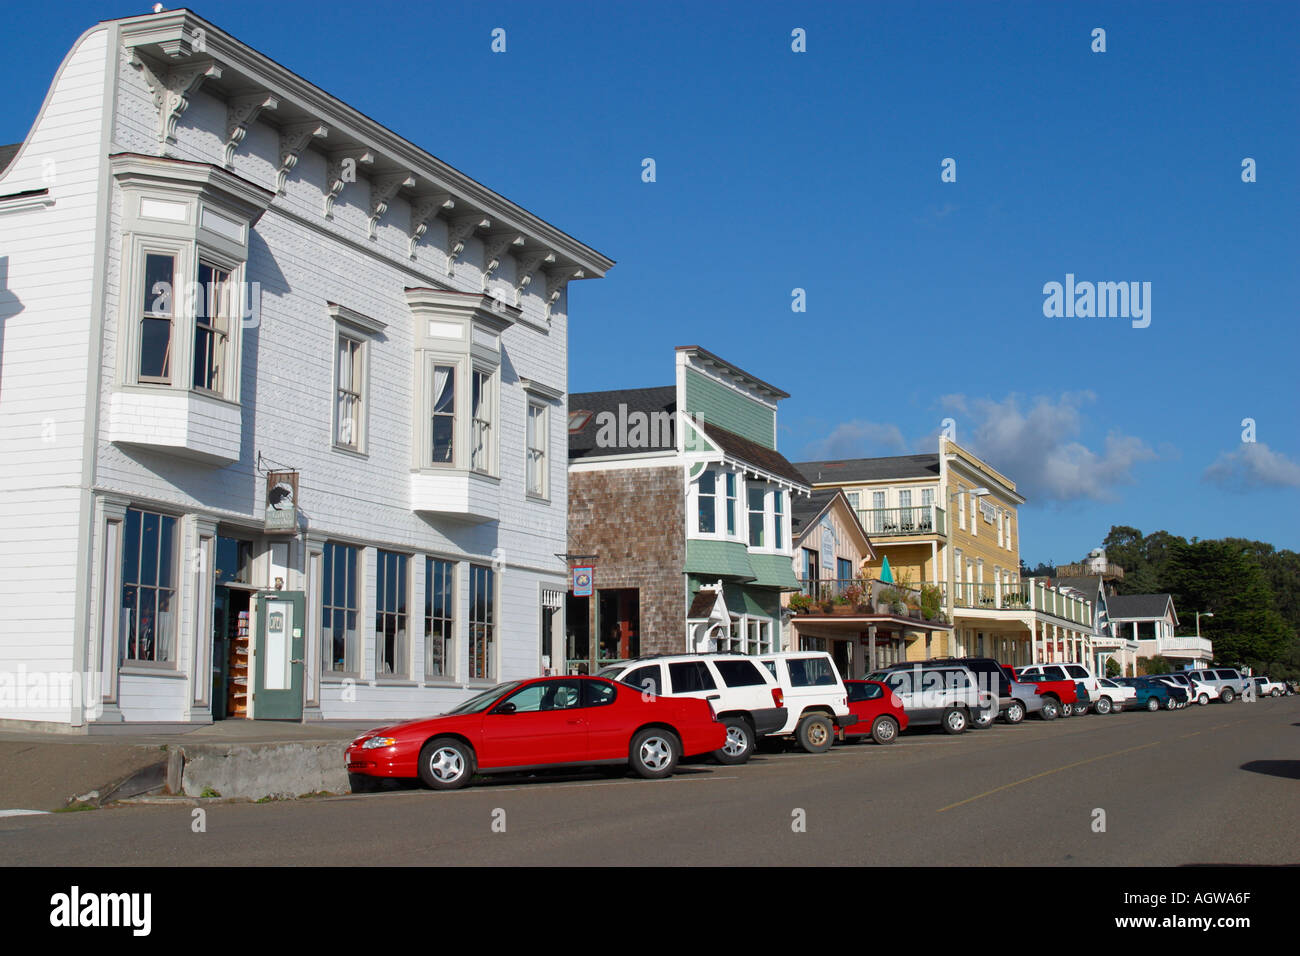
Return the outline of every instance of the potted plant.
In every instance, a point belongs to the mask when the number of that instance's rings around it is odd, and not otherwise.
[[[920,606],[923,618],[927,620],[939,620],[941,614],[942,594],[940,589],[937,585],[926,583],[921,585],[920,592]]]
[[[789,607],[792,612],[798,614],[804,614],[809,613],[813,610],[815,603],[811,597],[806,594],[800,593],[792,596],[789,602]]]
[[[863,581],[854,581],[844,589],[844,595],[857,614],[865,614],[871,612],[870,606],[867,600],[867,592]]]
[[[890,613],[896,615],[902,615],[906,609],[902,592],[895,587],[886,587],[880,592],[879,599],[879,604],[887,608]]]
[[[834,597],[831,613],[837,616],[848,616],[855,613],[855,608],[848,597],[847,590]]]

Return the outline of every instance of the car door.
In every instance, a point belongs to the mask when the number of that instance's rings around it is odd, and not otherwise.
[[[630,688],[620,688],[615,684],[597,680],[588,680],[583,683],[583,717],[586,723],[588,743],[588,759],[595,761],[622,759],[628,759],[632,732],[638,724],[637,716],[656,705],[658,695],[638,693]]]
[[[479,756],[480,765],[488,767],[532,766],[588,760],[588,731],[582,704],[582,679],[573,677],[532,682],[513,694],[484,715],[483,738]]]

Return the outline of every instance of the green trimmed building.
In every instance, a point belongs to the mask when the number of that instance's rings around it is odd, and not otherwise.
[[[674,386],[572,394],[569,401],[569,552],[571,565],[595,568],[592,596],[569,596],[566,609],[567,670],[592,670],[609,661],[649,654],[730,649],[756,653],[785,649],[789,641],[782,615],[782,592],[798,590],[791,529],[792,496],[810,493],[803,475],[776,450],[777,404],[789,395],[697,346],[677,348]]]

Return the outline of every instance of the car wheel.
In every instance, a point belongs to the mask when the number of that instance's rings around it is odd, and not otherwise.
[[[992,726],[996,719],[998,712],[996,708],[987,708],[978,712],[978,716],[972,719],[970,726],[974,729],[986,729]]]
[[[756,738],[753,728],[744,717],[729,717],[724,719],[727,732],[727,737],[723,747],[713,753],[714,760],[724,765],[738,765],[747,762],[754,750],[756,743]]]
[[[1147,709],[1152,712],[1160,710],[1160,703],[1157,697],[1152,696],[1147,699]]]
[[[1008,706],[1004,716],[1008,724],[1017,724],[1024,719],[1026,712],[1024,705],[1018,700],[1013,700]]]
[[[468,785],[473,775],[474,763],[472,750],[463,742],[450,738],[437,738],[426,743],[421,750],[419,760],[419,774],[422,781],[429,789],[442,790],[458,789]]]
[[[1095,710],[1098,715],[1108,715],[1112,710],[1112,703],[1109,697],[1100,696],[1095,705]]]
[[[1281,692],[1276,689],[1271,692],[1270,696],[1276,698],[1281,696]]]
[[[1074,707],[1073,703],[1062,703],[1059,709],[1060,711],[1059,716],[1062,718],[1067,718],[1073,716],[1074,711]]]
[[[959,708],[950,708],[943,713],[941,722],[946,734],[961,734],[967,729],[969,722],[966,712]]]
[[[631,767],[639,776],[649,779],[661,779],[671,775],[679,758],[681,746],[677,736],[670,731],[659,728],[649,728],[639,732],[633,739],[630,749],[629,760]]]
[[[1197,699],[1199,705],[1204,706],[1208,705],[1209,701],[1208,694],[1202,692]]]
[[[1042,708],[1040,712],[1041,719],[1049,721],[1057,718],[1060,714],[1060,707],[1058,701],[1054,698],[1048,698],[1044,699]]]
[[[823,753],[830,749],[834,740],[834,727],[831,719],[824,714],[814,713],[806,716],[801,719],[796,729],[796,739],[801,749],[808,753]]]
[[[1082,716],[1088,714],[1089,705],[1076,703],[1073,708],[1073,716]]]
[[[1224,703],[1230,703],[1234,700],[1236,695],[1231,688],[1224,688],[1221,693],[1220,700]]]
[[[884,745],[893,743],[897,738],[899,731],[897,722],[892,717],[886,716],[878,716],[873,723],[871,734],[876,743]]]

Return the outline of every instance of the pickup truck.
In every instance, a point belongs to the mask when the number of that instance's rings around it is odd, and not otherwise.
[[[1076,704],[1090,702],[1088,698],[1080,699],[1079,694],[1082,689],[1086,695],[1086,689],[1074,681],[1063,677],[1059,679],[1050,679],[1041,674],[1025,674],[1022,669],[1014,672],[1017,681],[1034,685],[1038,694],[1042,699],[1042,707],[1039,714],[1044,721],[1071,715]]]

